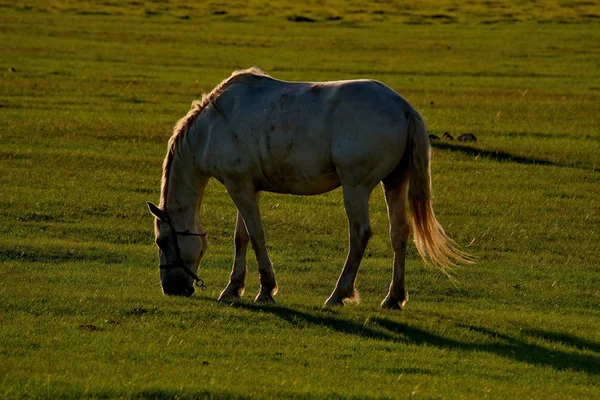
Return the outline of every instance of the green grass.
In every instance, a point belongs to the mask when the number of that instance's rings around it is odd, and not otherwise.
[[[55,0],[0,3],[0,397],[5,398],[550,398],[597,398],[600,393],[600,31],[600,7],[593,2],[442,1],[384,2],[203,2],[169,1],[138,2]],[[160,292],[151,219],[144,201],[158,201],[161,167],[172,125],[188,111],[190,103],[237,69],[257,65],[278,78],[293,80],[379,79],[397,90],[422,112],[432,134],[475,132],[478,143],[434,142],[433,174],[436,212],[449,234],[479,258],[477,264],[457,269],[458,286],[422,262],[410,246],[407,277],[410,300],[401,314],[378,309],[392,274],[385,203],[379,189],[373,193],[371,210],[374,232],[358,278],[362,304],[331,310],[321,308],[340,271],[346,251],[346,225],[340,190],[316,198],[264,194],[262,209],[268,244],[280,285],[276,306],[258,306],[251,302],[258,289],[256,262],[251,254],[247,294],[239,305],[219,304],[215,299],[226,283],[232,261],[235,209],[222,186],[212,181],[201,211],[210,244],[200,270],[209,290],[189,299],[166,298]],[[299,16],[315,22],[293,22]]]

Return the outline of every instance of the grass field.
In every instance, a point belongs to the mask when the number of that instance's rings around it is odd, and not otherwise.
[[[378,2],[304,1],[143,2],[56,0],[0,3],[0,398],[461,398],[596,398],[600,397],[600,8],[596,2],[443,1]],[[254,65],[285,80],[379,79],[397,90],[422,113],[432,134],[475,132],[476,144],[434,143],[433,172],[436,214],[450,235],[478,258],[477,264],[456,269],[457,285],[419,259],[413,246],[409,247],[407,279],[410,300],[402,313],[379,310],[391,276],[391,254],[383,193],[376,188],[370,203],[374,233],[357,281],[363,302],[340,309],[322,309],[345,260],[347,230],[340,190],[311,198],[264,194],[261,203],[268,245],[280,285],[276,306],[252,304],[258,286],[256,262],[250,253],[248,288],[243,302],[223,305],[215,300],[227,281],[232,260],[235,208],[221,185],[211,181],[201,213],[211,243],[200,269],[209,289],[189,299],[164,297],[160,290],[152,223],[145,201],[158,201],[162,158],[174,123],[188,111],[191,101],[211,89],[234,70]]]

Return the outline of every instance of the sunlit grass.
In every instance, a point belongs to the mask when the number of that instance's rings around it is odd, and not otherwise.
[[[465,2],[445,1],[383,2],[137,2],[57,0],[2,3],[0,77],[0,398],[150,397],[155,398],[596,398],[600,375],[599,210],[600,98],[598,6],[590,2]],[[380,79],[401,93],[422,113],[433,135],[474,133],[479,141],[470,144],[442,141],[433,143],[434,209],[447,232],[479,260],[476,264],[456,269],[457,286],[438,271],[423,264],[411,245],[407,255],[407,278],[410,300],[402,314],[379,310],[392,274],[385,203],[379,187],[372,193],[371,212],[374,233],[357,280],[362,304],[331,310],[321,308],[340,271],[347,247],[346,223],[340,189],[316,198],[263,194],[261,202],[268,245],[280,285],[277,306],[256,306],[251,301],[258,290],[257,267],[251,251],[247,291],[241,304],[220,304],[215,300],[227,281],[232,261],[235,208],[220,183],[210,182],[201,215],[211,243],[200,271],[209,288],[191,299],[165,298],[160,291],[151,217],[144,202],[158,200],[161,165],[173,124],[188,110],[191,102],[237,69],[257,65],[276,77],[289,80]],[[300,16],[315,22],[292,22]]]

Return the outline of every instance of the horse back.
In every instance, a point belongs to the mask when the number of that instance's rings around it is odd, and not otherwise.
[[[374,168],[383,161],[392,164],[399,162],[405,143],[405,113],[410,107],[406,101],[390,88],[376,81],[364,80],[326,82],[285,82],[265,76],[252,76],[231,84],[215,101],[220,112],[207,114],[206,129],[210,138],[206,144],[213,150],[205,152],[211,158],[212,174],[222,180],[237,174],[239,179],[251,177],[259,189],[285,193],[308,194],[322,193],[340,185],[340,168],[353,163],[363,165],[367,168]]]

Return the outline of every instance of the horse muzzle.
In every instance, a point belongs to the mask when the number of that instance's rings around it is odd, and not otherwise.
[[[195,290],[192,284],[190,284],[188,277],[174,277],[172,278],[166,278],[162,280],[161,284],[163,291],[164,295],[179,296],[183,296],[188,297],[194,294]]]

